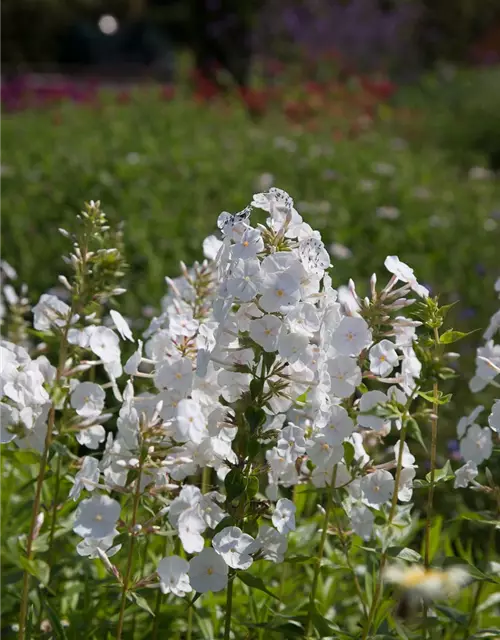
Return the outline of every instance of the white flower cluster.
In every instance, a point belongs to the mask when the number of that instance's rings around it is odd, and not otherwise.
[[[500,434],[500,398],[493,401],[490,414],[487,419],[487,426],[482,427],[478,422],[478,418],[484,411],[485,407],[481,405],[477,406],[469,415],[461,418],[457,426],[457,433],[460,443],[460,453],[466,464],[456,471],[455,488],[467,488],[471,483],[475,485],[475,479],[478,474],[478,465],[489,459],[493,450],[493,433]],[[482,391],[489,385],[500,389],[500,384],[497,379],[500,374],[500,343],[495,343],[495,338],[500,332],[500,308],[492,317],[488,326],[483,336],[485,344],[477,349],[476,362],[476,372],[469,384],[471,391],[475,393]],[[496,281],[495,288],[500,297],[500,278]]]
[[[153,322],[123,367],[120,341],[135,341],[127,323],[117,311],[109,315],[113,328],[99,324],[94,314],[80,317],[54,296],[44,295],[33,310],[38,331],[65,332],[71,353],[60,375],[59,388],[67,393],[56,407],[72,414],[64,428],[88,449],[96,449],[105,441],[102,458],[83,457],[70,496],[77,501],[82,491],[95,492],[78,505],[73,531],[83,538],[76,548],[81,555],[105,558],[119,551],[113,540],[121,530],[135,536],[164,526],[176,532],[189,561],[172,554],[158,565],[159,587],[180,597],[190,591],[218,591],[226,586],[231,571],[248,569],[255,560],[283,561],[287,546],[287,533],[295,529],[295,504],[279,494],[295,484],[311,482],[315,487],[344,488],[344,506],[354,531],[368,541],[373,532],[375,512],[407,513],[415,475],[415,459],[404,442],[398,441],[387,461],[374,465],[366,443],[383,439],[393,428],[398,431],[418,388],[421,365],[414,348],[420,323],[405,316],[404,309],[429,294],[408,266],[392,255],[385,260],[390,281],[378,292],[374,275],[371,280],[371,297],[359,298],[353,281],[336,291],[327,272],[331,261],[319,234],[303,221],[287,192],[273,188],[254,196],[251,205],[237,214],[222,213],[217,221],[223,240],[210,237],[203,243],[207,261],[184,270],[182,278],[167,281],[171,290],[163,303],[163,313]],[[8,343],[3,345],[2,381],[4,441],[28,442],[28,433],[42,431],[50,405],[48,390],[55,371],[43,357],[32,361],[27,352]],[[156,515],[146,522],[121,520],[121,504],[108,493],[146,495],[158,501]],[[201,469],[209,469],[217,490],[188,483]],[[80,381],[83,373],[102,366],[110,382]],[[102,425],[112,417],[111,403],[120,402],[114,435]],[[267,212],[266,224],[249,224],[254,208]],[[125,374],[130,377],[121,392],[117,381]],[[267,473],[267,487],[261,487],[263,468]]]

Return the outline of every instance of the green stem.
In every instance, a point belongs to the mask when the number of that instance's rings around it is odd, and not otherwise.
[[[54,550],[53,545],[54,538],[57,520],[57,512],[58,506],[61,475],[61,456],[57,453],[57,461],[55,477],[55,484],[51,517],[51,526],[48,543],[48,562],[49,566],[52,566],[53,554]]]
[[[309,603],[309,607],[306,638],[311,637],[313,628],[312,616],[312,612],[315,606],[316,593],[319,581],[321,567],[328,530],[330,515],[333,503],[332,499],[332,495],[336,480],[337,469],[337,465],[334,465],[332,473],[331,483],[327,495],[327,502],[325,507],[325,511],[323,523],[322,532],[318,549],[317,560],[314,573]]]
[[[191,640],[192,638],[193,616],[193,609],[194,605],[190,605],[188,609],[187,631],[186,636],[186,640]]]
[[[47,430],[38,475],[35,492],[35,497],[32,509],[31,520],[26,549],[26,558],[29,564],[33,556],[34,533],[36,528],[38,515],[40,510],[41,497],[52,439],[55,422],[55,404],[52,402],[47,421]],[[26,569],[23,578],[21,597],[19,624],[19,640],[24,640],[26,629],[26,622],[28,607],[30,579],[30,574]],[[67,339],[71,321],[74,311],[72,306],[69,313],[68,321],[64,328],[61,340],[59,355],[59,361],[54,382],[54,388],[56,388],[63,374],[68,344]]]
[[[483,589],[485,584],[485,580],[481,580],[477,586],[477,587],[469,618],[464,633],[464,640],[467,640],[472,627],[474,623],[477,612],[477,608],[480,602]],[[489,561],[495,547],[495,538],[496,528],[492,526],[491,528],[486,556],[484,561],[485,565],[484,569],[487,573]]]
[[[123,631],[124,617],[128,592],[132,573],[135,542],[135,533],[133,530],[137,521],[137,515],[140,498],[140,486],[142,471],[142,466],[144,459],[144,453],[141,451],[141,456],[135,490],[132,513],[132,519],[130,527],[131,531],[129,550],[125,575],[123,579],[123,585],[121,603],[117,629],[116,640],[121,640]]]
[[[157,589],[157,593],[155,607],[155,616],[153,629],[151,638],[153,640],[157,640],[158,636],[159,626],[159,616],[161,607],[161,603],[162,595],[161,589]],[[167,555],[168,545],[168,539],[169,538],[165,537],[163,543],[162,548],[163,546],[162,558]]]
[[[430,479],[427,504],[424,540],[424,565],[427,570],[430,565],[430,539],[435,481],[435,475],[437,451],[438,402],[438,398],[439,388],[437,380],[433,385],[433,407],[431,423],[431,444],[430,467]],[[428,607],[424,601],[423,612],[423,626],[422,631],[424,640],[427,636],[427,619]],[[435,350],[439,345],[439,333],[437,328],[434,329]]]
[[[390,527],[394,518],[397,506],[398,496],[398,490],[402,467],[404,448],[404,444],[406,439],[407,421],[405,418],[401,431],[397,464],[395,478],[395,486],[392,498],[391,506],[388,518],[388,526]],[[379,599],[382,591],[382,577],[387,560],[387,551],[384,551],[381,556],[379,570],[379,578],[377,582],[375,591],[368,614],[368,618],[363,631],[362,640],[366,640],[370,632],[377,609],[379,603]],[[413,393],[407,404],[408,408],[413,398]]]
[[[230,576],[227,588],[226,603],[225,623],[224,630],[224,640],[230,640],[231,624],[232,611],[233,597],[233,585],[234,577]]]

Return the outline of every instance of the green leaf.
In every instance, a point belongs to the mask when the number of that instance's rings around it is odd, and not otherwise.
[[[349,442],[345,442],[343,443],[344,453],[344,459],[347,466],[350,466],[354,458],[355,452],[354,446]]]
[[[263,390],[264,385],[264,381],[259,378],[255,378],[251,380],[249,388],[253,400],[256,400],[261,394]]]
[[[311,607],[311,619],[314,626],[320,637],[333,637],[334,629],[331,623],[317,611],[316,607],[313,604]]]
[[[251,432],[257,431],[259,427],[265,423],[267,416],[263,409],[258,407],[250,406],[245,411],[245,417],[247,421],[250,428]]]
[[[144,610],[152,616],[154,617],[154,613],[150,607],[146,599],[135,592],[131,591],[128,595],[129,595],[131,600],[135,602],[140,608]]]
[[[259,479],[255,476],[250,476],[248,479],[247,487],[245,492],[246,496],[249,500],[253,498],[258,492],[260,487],[259,483]]]
[[[441,344],[451,344],[458,341],[474,332],[467,333],[459,331],[452,330],[448,330],[440,336],[440,340],[439,340]]]
[[[52,631],[55,635],[55,637],[61,640],[67,640],[67,636],[65,630],[59,617],[49,603],[46,597],[45,598],[44,590],[40,588],[39,593],[42,604],[51,624]]]
[[[225,476],[224,484],[228,500],[230,501],[235,499],[241,496],[245,492],[247,485],[247,481],[241,469],[233,469]]]
[[[442,516],[436,514],[433,518],[431,527],[430,531],[429,544],[429,561],[432,562],[435,555],[440,546],[440,540],[443,520]]]
[[[445,482],[455,477],[453,472],[451,468],[450,460],[447,460],[443,468],[435,470],[434,475],[434,484],[437,484],[441,482]],[[426,476],[426,480],[429,484],[431,481],[431,473],[429,472]]]
[[[435,397],[432,390],[430,391],[418,391],[417,394],[424,399],[433,404],[442,405],[448,404],[452,398],[452,394],[443,394],[440,390]]]
[[[417,552],[407,547],[392,546],[387,549],[388,555],[395,558],[415,563],[422,562],[422,556]]]
[[[50,568],[48,564],[43,561],[38,559],[34,559],[28,560],[25,556],[21,555],[19,558],[19,562],[23,569],[24,569],[33,576],[37,578],[42,584],[46,585],[49,583],[50,575]]]
[[[247,572],[237,572],[236,574],[239,579],[245,584],[251,588],[259,590],[276,599],[279,600],[279,597],[268,589],[262,579]]]
[[[266,629],[270,631],[281,633],[283,638],[289,638],[293,637],[304,638],[304,630],[302,625],[298,622],[290,619],[288,622],[282,622],[278,620],[274,621],[270,621],[263,623],[250,623],[243,621],[242,622],[246,627],[254,629]]]
[[[414,418],[410,417],[407,422],[406,429],[407,427],[407,436],[418,442],[427,453],[427,448],[423,440],[419,424]]]
[[[439,604],[435,604],[434,608],[441,613],[446,617],[456,623],[460,625],[465,625],[468,620],[468,616],[465,614],[451,607]]]

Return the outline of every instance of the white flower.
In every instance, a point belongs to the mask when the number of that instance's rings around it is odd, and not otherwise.
[[[361,488],[367,504],[375,506],[385,503],[392,498],[395,484],[393,476],[386,470],[378,470],[365,476],[361,480]]]
[[[260,287],[260,291],[262,295],[260,299],[260,305],[262,309],[268,313],[279,311],[285,313],[295,305],[300,300],[300,279],[297,272],[291,268],[284,271],[280,271],[273,273],[266,273]]]
[[[258,535],[253,543],[246,551],[252,555],[258,553],[260,557],[275,563],[279,563],[283,562],[288,543],[285,535],[281,534],[274,528],[263,524],[259,529]]]
[[[278,317],[271,315],[265,315],[261,318],[255,319],[250,322],[250,327],[249,329],[250,337],[266,351],[271,353],[277,349],[278,341],[282,325],[281,321]]]
[[[248,260],[249,258],[253,258],[264,249],[264,243],[259,230],[249,227],[251,228],[246,229],[241,238],[240,242],[235,244],[232,248],[232,255],[233,259],[239,259]]]
[[[76,440],[83,446],[85,446],[90,449],[97,449],[100,443],[104,441],[106,437],[106,433],[104,427],[101,425],[93,425],[93,426],[79,430],[76,436]]]
[[[158,564],[157,572],[160,578],[160,588],[163,594],[172,593],[177,596],[182,597],[187,593],[191,592],[192,588],[190,584],[188,575],[189,565],[188,561],[176,555],[172,555],[164,558]]]
[[[306,271],[311,274],[318,275],[323,275],[324,270],[330,268],[330,257],[323,243],[320,238],[313,235],[301,240],[299,247],[299,255],[302,263]],[[319,236],[319,232],[314,232],[318,236]]]
[[[467,462],[473,462],[478,465],[491,456],[493,446],[491,432],[489,428],[482,428],[476,423],[469,427],[465,436],[460,442],[460,453],[463,459]]]
[[[365,506],[353,506],[350,513],[351,526],[356,534],[365,540],[369,540],[371,538],[375,517],[369,508]]]
[[[1,433],[0,444],[6,444],[14,440],[17,436],[15,428],[21,421],[20,415],[18,409],[6,403],[2,402],[0,404],[0,425]]]
[[[43,331],[50,331],[52,324],[60,328],[67,324],[69,318],[70,308],[67,304],[63,302],[53,295],[47,294],[43,294],[40,298],[39,302],[33,308],[34,321],[33,325],[36,330]]]
[[[195,401],[191,399],[183,399],[178,404],[177,410],[176,431],[176,440],[183,442],[192,441],[198,445],[208,433],[206,427],[206,419],[202,412],[199,404]]]
[[[260,264],[259,260],[255,259],[239,260],[231,266],[230,276],[226,284],[228,293],[243,302],[249,302],[253,300],[258,293],[260,284],[262,280]]]
[[[100,326],[95,328],[91,334],[89,344],[90,349],[105,363],[112,363],[120,360],[119,338],[111,328]]]
[[[491,429],[497,433],[500,433],[500,400],[496,400],[493,405],[492,410],[488,418],[488,423]]]
[[[404,502],[410,502],[412,497],[413,489],[413,480],[416,474],[416,470],[412,467],[409,467],[401,469],[398,485],[398,497],[399,501]]]
[[[99,481],[99,464],[97,459],[90,456],[84,456],[81,467],[74,479],[74,484],[69,493],[69,497],[76,501],[78,499],[83,488],[89,491],[93,491],[96,485]]]
[[[387,403],[387,396],[381,391],[375,390],[373,391],[369,391],[363,394],[359,403],[359,410],[360,412],[357,419],[359,425],[365,428],[377,431],[382,431],[386,425],[384,418],[368,413],[374,409],[377,405]]]
[[[355,359],[347,356],[337,356],[327,362],[328,370],[331,380],[331,393],[341,398],[345,398],[350,396],[355,392],[356,388],[361,382],[362,376],[361,371],[357,364]]]
[[[398,356],[393,344],[390,340],[383,339],[378,343],[371,347],[369,355],[370,363],[370,370],[374,375],[382,377],[387,377],[398,363]]]
[[[226,587],[228,579],[228,567],[224,559],[211,548],[205,548],[199,555],[190,560],[188,573],[191,586],[199,593],[204,593],[210,591],[216,592],[220,591]]]
[[[469,461],[458,469],[455,474],[454,488],[467,488],[471,482],[478,475],[478,471],[477,466],[474,462]]]
[[[75,409],[77,414],[84,417],[94,417],[99,415],[104,407],[105,399],[105,392],[99,385],[91,382],[84,382],[77,384],[70,397],[71,406]]]
[[[272,521],[279,533],[284,534],[295,530],[295,517],[296,507],[294,503],[288,499],[280,499],[277,503],[272,516]]]
[[[177,525],[180,539],[184,549],[188,553],[200,552],[203,548],[204,544],[204,540],[201,534],[206,530],[206,524],[203,519],[198,505],[185,510],[180,515]]]
[[[278,344],[278,351],[281,357],[285,359],[290,363],[293,363],[303,359],[306,353],[306,350],[309,344],[309,338],[302,333],[288,333],[282,330]]]
[[[364,318],[347,316],[343,318],[333,334],[331,343],[338,354],[348,356],[357,356],[366,348],[371,344],[372,338],[371,332]]]
[[[116,328],[124,341],[126,339],[134,343],[134,339],[132,333],[128,324],[124,318],[119,312],[115,310],[111,310],[110,315]]]
[[[475,407],[473,411],[467,416],[462,417],[459,421],[457,427],[457,434],[458,438],[462,438],[465,434],[469,426],[475,423],[477,418],[484,409],[483,405],[478,405],[480,406]]]
[[[411,468],[415,466],[415,457],[412,455],[406,442],[403,444],[402,465],[403,468]],[[399,459],[400,445],[400,439],[394,446],[394,452],[396,463]]]
[[[91,558],[92,559],[100,557],[99,551],[104,552],[108,558],[111,557],[121,550],[122,545],[120,544],[113,546],[114,537],[118,536],[118,532],[115,528],[111,534],[101,539],[89,537],[84,538],[76,547],[78,555]]]
[[[210,260],[215,260],[220,248],[223,244],[215,235],[210,235],[204,239],[203,244],[203,253],[206,258]]]
[[[138,340],[138,347],[136,351],[129,357],[124,367],[124,371],[127,375],[132,376],[136,375],[138,373],[142,358],[143,342],[140,340]]]
[[[412,592],[426,600],[447,599],[456,595],[460,589],[468,583],[470,579],[469,573],[463,567],[451,567],[445,570],[437,569],[429,569],[417,564],[409,566],[401,565],[390,565],[384,573],[384,578],[389,582],[396,583],[402,588]]]
[[[219,533],[215,535],[212,541],[213,548],[224,560],[228,566],[235,569],[246,570],[251,566],[253,560],[248,551],[249,546],[254,542],[254,538],[249,535],[242,532],[240,528],[232,526],[222,529]]]
[[[384,264],[388,271],[394,275],[401,281],[410,285],[411,290],[421,297],[428,297],[429,291],[423,286],[418,283],[415,277],[413,269],[399,259],[398,256],[388,256],[385,261]]]
[[[73,531],[82,537],[90,537],[100,539],[107,537],[113,532],[121,510],[120,504],[115,500],[105,495],[99,495],[82,501],[77,508],[75,521]]]
[[[331,409],[325,425],[321,428],[321,434],[326,442],[330,445],[334,446],[339,445],[354,432],[354,424],[352,420],[345,409],[339,405],[333,405]]]
[[[155,375],[155,384],[158,389],[162,389],[177,390],[181,393],[186,395],[191,391],[193,382],[193,366],[190,358],[184,357],[172,363],[166,362],[160,366]]]

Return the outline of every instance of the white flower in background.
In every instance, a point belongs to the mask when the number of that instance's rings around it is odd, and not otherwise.
[[[363,394],[359,402],[359,412],[357,419],[359,425],[365,428],[377,431],[382,431],[388,424],[384,418],[368,413],[372,411],[380,404],[385,404],[387,401],[387,396],[381,391],[375,390],[373,391],[369,391]]]
[[[421,297],[428,297],[429,291],[423,286],[418,283],[415,277],[413,269],[399,259],[398,256],[388,256],[383,264],[391,274],[392,273],[399,280],[410,285],[411,290]]]
[[[134,343],[134,339],[130,328],[127,322],[123,316],[119,312],[115,310],[111,310],[110,313],[111,318],[115,326],[123,340],[128,340]]]
[[[279,499],[272,516],[272,521],[279,533],[284,534],[295,530],[295,517],[296,507],[294,503],[287,499]]]
[[[75,410],[78,415],[89,418],[98,416],[104,408],[105,398],[105,392],[99,385],[91,382],[78,383],[72,392],[70,399],[71,405]]]
[[[371,344],[372,338],[371,332],[365,320],[360,317],[353,317],[345,316],[342,320],[334,332],[331,343],[337,353],[346,356],[357,356],[366,348]]]
[[[371,539],[375,518],[371,510],[365,506],[353,506],[350,512],[350,519],[352,528],[355,533],[366,541]]]
[[[351,258],[353,254],[351,250],[347,247],[339,243],[333,242],[329,247],[329,251],[333,257],[342,260]]]
[[[456,469],[455,475],[454,488],[467,488],[471,482],[475,479],[478,474],[478,469],[476,463],[469,461],[457,470]]]
[[[475,407],[473,411],[467,416],[462,417],[459,421],[457,427],[457,434],[458,438],[462,438],[465,435],[468,428],[470,426],[476,422],[476,420],[484,409],[483,405],[478,405],[480,406]]]
[[[100,472],[99,469],[99,463],[97,459],[90,456],[85,456],[82,461],[82,464],[74,479],[74,484],[69,493],[69,497],[76,501],[79,497],[82,489],[86,489],[88,491],[93,491],[96,485],[99,481]]]
[[[411,592],[427,601],[431,600],[448,599],[457,595],[460,589],[468,583],[471,579],[467,570],[461,567],[451,567],[445,570],[437,569],[428,569],[420,565],[414,565],[408,566],[399,564],[387,567],[384,573],[384,577],[386,581],[397,584],[401,588]]]
[[[279,337],[282,326],[282,322],[278,317],[271,315],[265,315],[261,318],[255,319],[250,322],[250,327],[249,329],[250,337],[266,351],[271,352],[275,351],[277,348]]]
[[[172,593],[178,597],[182,597],[187,593],[191,592],[192,588],[190,584],[188,575],[189,565],[188,561],[176,555],[172,555],[164,558],[160,561],[157,568],[157,572],[160,578],[160,588],[163,594]]]
[[[226,587],[228,579],[228,566],[222,557],[211,548],[205,548],[201,553],[190,560],[188,573],[191,586],[197,593],[204,593],[210,591],[216,592],[222,590]]]
[[[246,570],[251,566],[253,559],[249,553],[248,549],[255,540],[250,535],[243,533],[241,529],[233,526],[234,527],[227,527],[214,536],[212,543],[213,548],[224,560],[227,565],[234,569]]]
[[[491,429],[496,432],[500,434],[500,400],[496,400],[493,405],[492,410],[488,418],[488,423]]]
[[[469,427],[465,436],[460,442],[460,453],[463,459],[467,462],[473,462],[477,465],[480,464],[491,456],[493,446],[491,432],[489,428],[482,428],[476,423]]]
[[[77,508],[75,522],[73,528],[74,532],[82,537],[89,537],[99,539],[109,536],[114,530],[121,511],[120,503],[106,495],[99,495],[82,501]]]
[[[370,365],[370,370],[374,375],[382,377],[387,377],[397,365],[399,360],[397,352],[395,350],[395,344],[388,340],[384,339],[372,346],[369,353]]]
[[[361,480],[361,489],[364,495],[366,502],[371,506],[383,504],[392,498],[395,485],[394,477],[386,470],[378,470],[365,476]]]
[[[397,207],[389,206],[382,206],[376,208],[376,216],[381,219],[396,220],[400,215],[400,211]]]

